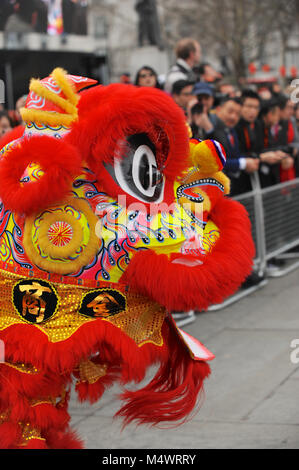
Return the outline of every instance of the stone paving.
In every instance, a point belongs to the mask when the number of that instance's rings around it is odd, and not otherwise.
[[[297,339],[299,348],[299,269],[282,278],[270,279],[266,286],[223,310],[198,314],[195,322],[182,328],[202,341],[217,357],[211,362],[212,375],[205,383],[205,400],[200,410],[191,421],[177,428],[157,429],[152,427],[129,425],[122,431],[120,419],[113,419],[114,413],[120,408],[121,404],[117,397],[121,390],[116,385],[107,391],[101,401],[93,405],[78,403],[73,392],[70,405],[71,423],[85,441],[86,448],[91,449],[233,449],[246,448],[250,449],[267,448],[276,449],[299,448],[299,363],[293,363],[290,356],[292,352],[299,359],[299,349],[297,354],[291,346],[292,340]]]

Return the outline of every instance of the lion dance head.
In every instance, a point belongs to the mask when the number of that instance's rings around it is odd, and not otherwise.
[[[0,441],[8,448],[81,447],[80,440],[68,427],[67,405],[71,383],[74,379],[80,400],[96,401],[113,382],[117,381],[124,385],[132,381],[142,382],[149,365],[158,364],[156,375],[146,386],[135,391],[125,390],[122,395],[123,405],[117,414],[127,423],[134,420],[139,423],[182,422],[194,408],[210,370],[208,363],[214,356],[199,342],[177,327],[171,315],[172,311],[195,309],[200,311],[234,293],[251,270],[254,252],[247,213],[241,205],[228,198],[229,182],[221,170],[225,164],[224,150],[218,142],[190,140],[183,113],[168,95],[160,90],[117,84],[96,87],[92,80],[67,74],[63,69],[55,69],[48,78],[31,81],[29,94],[22,115],[26,125],[23,135],[9,143],[1,150],[0,167],[1,227],[0,238],[0,281],[1,285],[0,338],[5,344],[5,362],[0,365]],[[2,376],[12,384],[3,386]]]

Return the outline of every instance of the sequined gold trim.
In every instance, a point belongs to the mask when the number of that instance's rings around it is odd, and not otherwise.
[[[0,413],[0,424],[2,424],[7,421],[8,421],[10,413],[10,412],[11,411],[7,410],[4,412]]]
[[[65,387],[64,385],[62,388],[60,399],[55,406],[59,408],[64,406],[67,400],[67,391]]]
[[[114,325],[119,328],[127,335],[135,341],[139,347],[146,343],[152,343],[159,346],[163,345],[163,340],[161,330],[166,314],[165,308],[145,297],[129,291],[125,292],[124,286],[116,285],[118,289],[126,299],[126,310],[120,312],[105,318],[89,318],[79,313],[82,300],[87,293],[94,290],[87,287],[76,286],[69,284],[56,283],[52,282],[50,284],[57,294],[59,306],[55,314],[43,323],[38,324],[34,323],[30,324],[32,328],[36,328],[45,334],[50,342],[54,343],[66,340],[72,336],[82,325],[92,322],[99,322],[104,321]],[[0,269],[0,290],[1,294],[0,317],[0,330],[3,330],[12,325],[19,324],[28,324],[16,311],[13,303],[12,292],[15,285],[22,279],[26,279],[25,277],[6,271]],[[107,282],[107,288],[112,287]]]
[[[49,397],[46,399],[36,399],[31,401],[30,406],[33,407],[43,404],[49,404],[55,406],[56,406],[56,397]]]
[[[148,299],[136,295],[129,309],[116,315],[108,320],[122,330],[140,346],[146,343],[151,342],[162,347],[163,343],[163,340],[161,332],[162,325],[166,314],[165,308],[156,303],[148,301]]]
[[[19,372],[29,374],[35,374],[39,373],[39,370],[35,367],[34,366],[22,363],[11,363],[7,361],[3,363],[4,364],[19,371]]]
[[[20,423],[20,424],[22,428],[22,436],[21,441],[19,445],[22,446],[26,446],[28,442],[32,439],[37,439],[45,441],[45,439],[41,437],[41,432],[39,429],[32,427],[30,423],[26,423],[24,424]]]
[[[90,384],[92,384],[96,382],[102,377],[106,375],[107,371],[107,364],[96,364],[93,362],[89,360],[85,360],[80,362],[79,367],[80,381],[83,382],[87,382]]]

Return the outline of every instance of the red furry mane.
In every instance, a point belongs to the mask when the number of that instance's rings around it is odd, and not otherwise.
[[[105,190],[113,197],[123,193],[121,189],[113,180],[104,167],[103,162],[112,163],[120,141],[135,133],[146,133],[156,147],[158,159],[165,160],[165,164],[162,170],[168,184],[165,200],[170,203],[173,199],[172,183],[187,168],[189,151],[188,133],[183,112],[166,93],[156,89],[117,84],[113,84],[106,87],[95,87],[82,93],[79,105],[79,120],[67,138],[79,149],[83,158],[94,172]],[[128,196],[129,203],[137,200]]]

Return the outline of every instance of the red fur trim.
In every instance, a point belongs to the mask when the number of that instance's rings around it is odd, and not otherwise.
[[[48,403],[49,397],[58,398],[62,390],[61,379],[59,375],[52,377],[53,385],[49,385],[43,396],[41,390],[34,395],[32,393],[35,387],[30,392],[30,394],[25,394],[21,384],[22,380],[22,376],[26,376],[26,373],[20,372],[5,365],[1,370],[0,378],[1,402],[2,413],[9,410],[9,422],[16,423],[29,423],[35,428],[39,429],[44,432],[50,429],[64,430],[69,422],[69,416],[66,410],[67,398],[62,406]],[[28,374],[34,384],[36,378],[34,374]],[[57,381],[60,386],[57,394]],[[40,383],[39,376],[36,381]]]
[[[28,441],[26,445],[19,446],[18,448],[23,449],[49,449],[49,448],[45,440],[41,439],[35,439],[33,438]]]
[[[49,429],[64,430],[68,423],[70,418],[66,410],[58,408],[50,404],[40,404],[29,408],[27,416],[27,421],[31,423],[33,426],[45,431]]]
[[[44,372],[36,374],[29,374],[20,372],[4,363],[0,363],[0,384],[5,382],[6,384],[1,393],[1,399],[2,401],[6,399],[10,401],[11,394],[17,390],[20,395],[32,398],[36,398],[36,396],[45,397],[49,396],[49,392],[53,396],[59,396],[60,393],[63,386],[70,381],[69,376],[61,374],[58,375],[48,370],[46,376]]]
[[[169,256],[162,254],[158,255],[151,250],[140,251],[134,256],[120,282],[127,282],[139,292],[151,298],[171,310],[207,309],[209,305],[222,302],[228,296],[234,293],[252,270],[253,259],[255,250],[251,235],[249,217],[243,206],[237,202],[224,197],[215,207],[211,214],[211,219],[219,227],[220,237],[211,253],[195,257],[187,255],[173,254]],[[204,264],[192,267],[171,262],[181,258],[193,260],[199,260]]]
[[[79,105],[79,119],[66,139],[79,148],[81,153],[85,155],[88,165],[95,173],[103,185],[104,190],[114,197],[124,192],[116,185],[111,185],[111,179],[105,170],[103,174],[103,162],[113,163],[113,159],[119,147],[120,140],[136,133],[146,133],[155,145],[158,162],[166,159],[163,172],[167,180],[174,181],[188,166],[189,146],[188,133],[183,112],[166,93],[156,89],[144,87],[136,87],[129,85],[113,84],[106,87],[94,87],[81,94]]]
[[[31,363],[45,371],[45,376],[50,367],[52,374],[57,373],[56,383],[53,390],[49,386],[48,397],[60,382],[59,372],[70,373],[81,360],[91,356],[100,351],[101,362],[108,364],[108,375],[97,386],[78,390],[82,400],[88,398],[92,401],[101,394],[103,385],[110,385],[112,378],[118,380],[123,384],[133,381],[138,382],[143,380],[149,365],[159,363],[161,365],[158,373],[150,385],[135,393],[131,392],[123,398],[130,403],[120,412],[127,420],[134,419],[157,423],[158,421],[183,419],[193,408],[204,378],[208,374],[209,368],[205,363],[195,363],[191,358],[175,332],[169,327],[168,322],[164,322],[162,333],[164,340],[163,346],[157,346],[151,343],[147,343],[141,347],[115,327],[106,322],[100,320],[83,325],[70,339],[60,343],[49,344],[44,334],[30,325],[15,325],[1,332],[1,339],[4,339],[6,346],[6,359],[20,362]],[[52,423],[56,428],[60,428],[67,423],[67,417],[63,422],[64,412],[51,409],[51,405],[39,405],[28,410],[30,402],[26,397],[18,396],[18,387],[11,396],[14,402],[19,402],[14,415],[15,420],[28,417],[30,422],[43,428],[45,433]],[[139,407],[139,402],[147,401],[152,393],[157,413],[144,406]],[[7,379],[2,373],[0,385],[2,394]],[[5,400],[9,402],[10,396],[6,396]],[[35,375],[31,375],[33,382]],[[8,367],[2,369],[8,371]]]
[[[78,437],[76,432],[70,429],[69,428],[66,432],[62,432],[54,430],[49,431],[47,434],[47,443],[51,449],[82,449],[84,444],[82,440]]]
[[[149,384],[142,389],[137,391],[127,391],[120,397],[127,402],[116,415],[124,417],[124,426],[134,420],[141,424],[148,423],[156,425],[163,421],[171,422],[176,421],[178,426],[180,420],[186,421],[190,417],[190,413],[194,410],[196,403],[203,390],[203,381],[209,375],[210,371],[209,365],[205,362],[192,360],[187,350],[180,340],[174,335],[172,330],[166,323],[164,326],[164,337],[168,353],[168,358],[161,365],[155,376]]]
[[[39,211],[63,199],[70,189],[74,176],[80,173],[81,163],[81,158],[77,150],[72,146],[61,140],[52,137],[44,136],[33,136],[33,137],[22,140],[20,144],[7,152],[0,162],[0,196],[6,208],[12,211],[20,214],[24,213],[29,214]],[[26,168],[31,162],[39,164],[45,173],[40,180],[26,183],[20,183],[20,180]]]
[[[20,426],[18,424],[9,422],[6,422],[0,425],[0,448],[3,449],[12,449],[15,443],[20,441],[22,435]]]
[[[52,373],[70,373],[79,364],[81,360],[101,351],[101,357],[102,361],[111,365],[119,364],[124,361],[129,363],[131,372],[128,376],[128,380],[143,378],[145,369],[159,356],[162,348],[153,346],[151,351],[143,347],[139,348],[133,340],[123,333],[115,326],[99,319],[95,321],[84,324],[67,340],[55,343],[50,343],[46,335],[37,328],[23,324],[13,325],[0,332],[0,338],[5,342],[5,356],[7,361],[33,364],[37,369],[45,370],[50,369]]]
[[[0,150],[6,145],[14,140],[18,139],[18,138],[22,137],[23,134],[26,126],[20,125],[14,128],[10,131],[3,135],[0,139]]]
[[[78,397],[81,402],[87,400],[92,404],[99,400],[102,396],[107,388],[111,387],[116,380],[119,380],[120,375],[120,368],[116,366],[111,366],[107,371],[106,375],[97,380],[94,384],[90,384],[87,382],[77,382],[75,389],[78,395]]]

